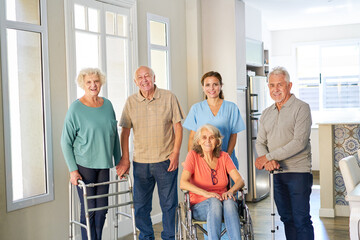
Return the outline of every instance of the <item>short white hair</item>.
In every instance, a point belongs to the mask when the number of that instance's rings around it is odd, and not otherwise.
[[[83,68],[79,73],[77,79],[77,84],[80,88],[84,89],[85,84],[84,81],[84,77],[90,75],[96,75],[99,77],[101,85],[102,86],[106,83],[106,79],[105,75],[100,69],[96,68]]]
[[[281,75],[285,76],[285,79],[287,83],[290,83],[290,76],[288,72],[284,67],[278,66],[276,68],[275,66],[269,74],[269,79],[271,75]]]

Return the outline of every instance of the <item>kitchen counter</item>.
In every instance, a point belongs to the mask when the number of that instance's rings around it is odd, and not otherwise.
[[[357,155],[356,153],[360,146],[360,123],[355,121],[341,122],[333,122],[325,122],[319,123],[319,149],[320,171],[320,205],[319,216],[322,217],[349,216],[349,208],[348,203],[345,199],[346,192],[345,187],[339,167],[338,162],[343,158],[350,155]]]

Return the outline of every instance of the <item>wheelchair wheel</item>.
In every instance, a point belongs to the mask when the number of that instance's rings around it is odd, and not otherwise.
[[[252,221],[248,207],[245,204],[244,211],[242,229],[241,228],[242,234],[242,239],[247,240],[254,240],[254,235]]]
[[[186,208],[184,203],[182,201],[178,206],[176,211],[175,224],[175,239],[180,240],[185,240],[190,239],[187,225],[186,216]]]

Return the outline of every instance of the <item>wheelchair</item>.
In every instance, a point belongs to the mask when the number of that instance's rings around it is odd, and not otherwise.
[[[179,203],[176,213],[175,226],[175,239],[180,240],[198,240],[197,233],[198,228],[203,234],[207,235],[207,231],[201,226],[207,222],[205,221],[199,221],[192,218],[192,213],[190,207],[190,197],[188,191],[183,191],[185,195],[185,201]],[[249,209],[245,203],[245,198],[242,190],[241,189],[239,198],[237,199],[238,205],[238,209],[240,220],[241,230],[241,234],[242,240],[253,240],[254,236],[252,222]],[[226,229],[221,231],[221,237],[226,233]]]

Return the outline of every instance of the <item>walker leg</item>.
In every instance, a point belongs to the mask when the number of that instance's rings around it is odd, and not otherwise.
[[[275,240],[275,216],[274,199],[274,190],[273,171],[271,171],[270,174],[270,186],[271,208],[272,224],[271,232],[272,238],[272,240]]]
[[[73,195],[72,186],[71,182],[69,182],[69,240],[72,240],[73,238],[72,224],[73,218],[72,211],[73,213],[72,209],[73,205],[71,204],[73,204],[73,200],[72,195]]]

